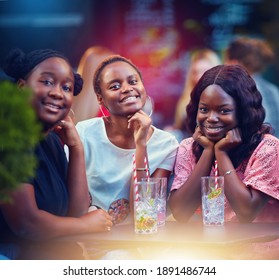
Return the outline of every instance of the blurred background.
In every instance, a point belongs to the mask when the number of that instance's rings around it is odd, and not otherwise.
[[[190,51],[199,48],[208,47],[216,51],[222,57],[224,49],[235,36],[244,35],[266,39],[275,51],[276,58],[274,63],[268,68],[264,74],[268,80],[279,85],[279,1],[267,0],[119,0],[0,0],[0,64],[10,48],[19,47],[26,52],[40,48],[52,48],[62,51],[70,60],[74,67],[78,67],[79,60],[88,47],[100,45],[129,58],[141,68],[148,94],[153,98],[155,106],[153,116],[153,122],[157,127],[162,128],[173,123],[175,107],[178,99],[182,93]],[[5,79],[4,74],[1,70],[1,79]]]

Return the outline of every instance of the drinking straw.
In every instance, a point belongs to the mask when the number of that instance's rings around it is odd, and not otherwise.
[[[215,184],[215,189],[218,188],[218,178],[217,180],[218,174],[218,165],[217,160],[215,160],[214,165],[214,170]]]
[[[147,162],[147,158],[145,156],[144,161],[146,172],[147,181],[151,180],[150,179],[150,175],[148,166]]]
[[[136,162],[135,158],[135,154],[133,154],[133,178],[135,190],[135,201],[138,201],[139,197],[138,191],[137,180]]]

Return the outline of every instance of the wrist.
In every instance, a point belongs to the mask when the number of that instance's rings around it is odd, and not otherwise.
[[[234,169],[230,169],[232,170],[229,170],[225,172],[224,171],[223,177],[224,177],[231,174],[232,172],[236,172],[236,170]]]
[[[67,145],[70,152],[71,151],[78,151],[82,152],[84,151],[82,143],[80,142],[81,143],[76,143],[71,145]]]

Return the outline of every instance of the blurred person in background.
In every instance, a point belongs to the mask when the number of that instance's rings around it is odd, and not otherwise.
[[[178,100],[176,107],[173,126],[164,128],[173,133],[177,138],[179,142],[190,134],[186,131],[185,118],[186,120],[186,108],[190,100],[190,94],[195,85],[198,81],[205,71],[217,65],[221,64],[221,60],[216,52],[208,48],[204,48],[202,49],[198,49],[192,52],[191,51],[189,65],[186,74],[186,78],[184,88],[182,94]]]
[[[92,46],[87,49],[82,56],[79,63],[77,71],[82,77],[84,82],[81,94],[75,97],[73,103],[72,109],[73,111],[75,124],[76,123],[83,120],[89,119],[94,117],[108,114],[106,108],[99,106],[96,95],[94,91],[93,84],[93,79],[94,73],[99,63],[106,57],[113,54],[113,51],[105,47],[101,46]]]
[[[256,82],[257,87],[261,93],[263,100],[263,105],[266,111],[266,116],[265,121],[271,124],[274,130],[274,135],[279,138],[279,120],[278,116],[279,106],[279,88],[274,84],[269,81],[263,77],[263,73],[266,69],[268,65],[272,63],[274,59],[274,53],[272,49],[268,43],[264,40],[255,38],[243,37],[239,37],[230,42],[230,43],[225,51],[224,60],[226,64],[238,64],[244,66]]]

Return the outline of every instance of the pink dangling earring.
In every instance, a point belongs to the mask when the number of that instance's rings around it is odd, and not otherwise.
[[[107,115],[106,116],[102,108],[102,105],[99,104],[99,108],[101,112],[103,118],[108,122],[110,122]]]

